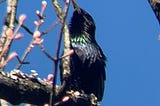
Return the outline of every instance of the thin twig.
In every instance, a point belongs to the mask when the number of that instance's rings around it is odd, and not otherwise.
[[[47,33],[49,32],[56,27],[56,26],[59,22],[59,20],[55,21],[50,27],[49,25],[49,28],[44,31],[42,31],[41,35],[49,34]],[[33,35],[33,33],[28,27],[23,24],[20,26],[25,29],[23,30],[25,30],[31,35]],[[18,20],[16,20],[17,25],[18,24]]]
[[[65,8],[64,6],[64,10],[62,13],[62,10],[58,2],[56,1],[58,0],[52,0],[52,1],[57,13],[57,15],[59,18],[62,24],[61,29],[59,36],[57,48],[56,53],[56,58],[58,59],[59,58],[59,54],[60,50],[62,37],[63,33],[65,34],[64,28],[66,28],[66,26],[67,26],[65,22],[67,15],[69,7],[70,0],[67,0],[66,3]],[[54,72],[54,76],[55,76],[53,80],[53,86],[52,90],[53,94],[51,94],[50,103],[51,106],[53,102],[54,102],[52,98],[56,95],[55,92],[55,88],[57,76],[57,70],[58,64],[58,60],[56,61],[54,61],[54,67],[55,65]],[[67,51],[65,50],[64,50],[65,52]],[[69,48],[70,50],[70,47]]]
[[[55,61],[55,59],[47,52],[42,44],[39,45],[39,46],[41,50],[47,57],[53,61]]]
[[[49,32],[53,29],[59,24],[59,20],[56,21],[47,29],[41,33],[43,35],[47,34]]]
[[[33,47],[32,48],[31,42],[25,52],[21,58],[20,60],[19,58],[19,63],[16,67],[15,69],[20,69],[23,64],[25,59],[31,51]]]
[[[33,33],[28,27],[23,24],[20,26],[25,29],[29,34],[33,35]],[[18,21],[17,18],[15,22],[18,24]]]
[[[21,59],[20,58],[21,63],[20,61],[19,63],[16,68],[16,69],[20,69],[20,67],[24,64],[22,63],[26,63],[24,61],[25,59],[31,51],[34,46],[33,42],[35,41],[35,38],[33,37],[29,45],[25,51]],[[41,13],[36,15],[39,17],[39,22],[38,20],[39,25],[36,25],[36,26],[35,30],[33,34],[33,36],[35,32],[38,31],[43,22],[44,22],[42,17],[43,17],[44,10],[42,9],[41,8]]]

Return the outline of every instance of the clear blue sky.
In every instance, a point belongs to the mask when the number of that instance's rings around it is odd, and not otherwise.
[[[97,41],[101,46],[104,52],[108,59],[107,66],[107,77],[104,98],[100,106],[160,106],[160,41],[158,41],[158,36],[160,33],[160,27],[152,10],[147,0],[93,0],[95,1],[89,0],[77,0],[78,4],[92,15],[95,20],[97,28],[96,31],[96,35]],[[43,78],[53,71],[53,63],[41,53],[37,46],[31,53],[26,60],[31,62],[31,64],[23,66],[22,69],[29,74],[29,70],[34,69],[39,72],[39,76]],[[28,16],[25,24],[29,26],[31,30],[34,30],[33,22],[36,18],[35,11],[40,8],[40,0],[29,1],[25,0],[20,0],[19,2],[18,14],[24,13]],[[56,42],[57,44],[58,27],[47,35],[43,37],[45,40],[44,44],[47,50],[54,56],[55,54]],[[24,38],[19,41],[14,42],[13,47],[11,51],[16,51],[21,56],[30,41],[31,37],[23,29],[20,31],[24,33]],[[41,29],[41,31],[45,30],[48,26],[56,20],[55,13],[51,4],[50,5],[50,0],[48,0],[49,4],[46,11],[46,20]],[[0,23],[4,22],[3,21],[3,17],[5,12],[5,2],[0,5],[0,14],[2,14],[0,19]],[[17,60],[13,60],[7,68],[7,70],[13,69],[15,64],[17,64]],[[70,18],[72,11],[72,7],[69,14],[68,19]],[[0,31],[2,28],[0,24]]]

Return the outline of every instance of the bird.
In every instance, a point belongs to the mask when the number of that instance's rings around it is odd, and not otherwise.
[[[160,0],[148,0],[149,3],[156,16],[157,20],[158,19],[160,25]]]
[[[75,50],[74,51],[74,53],[70,56],[70,60],[71,74],[69,80],[68,89],[71,90],[83,92],[88,95],[93,94],[96,96],[98,101],[101,101],[103,97],[105,84],[106,76],[105,68],[106,66],[106,57],[95,39],[95,32],[96,28],[94,20],[90,14],[81,8],[72,0],[73,5],[74,7],[74,11],[70,21],[69,28],[70,37],[71,45],[71,49]],[[61,76],[61,82],[63,82],[63,79],[64,77],[62,73],[63,73],[63,69],[61,69],[61,73],[60,78]]]

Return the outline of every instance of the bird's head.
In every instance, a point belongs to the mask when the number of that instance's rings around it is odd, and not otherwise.
[[[74,1],[75,0],[72,0],[72,4],[73,4],[75,10],[71,19],[70,26],[70,30],[71,36],[79,36],[84,35],[91,40],[95,39],[95,31],[96,27],[93,19],[89,13],[88,13],[84,10],[79,7],[78,6]]]

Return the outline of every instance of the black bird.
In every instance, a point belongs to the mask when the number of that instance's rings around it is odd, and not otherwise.
[[[72,17],[71,16],[71,21],[69,27],[70,34],[71,40],[71,46],[74,51],[70,58],[71,58],[71,69],[70,84],[68,85],[70,90],[81,91],[89,95],[92,93],[97,97],[98,101],[101,101],[103,96],[104,90],[104,83],[106,78],[105,71],[105,65],[106,58],[101,49],[97,43],[95,39],[95,31],[96,27],[93,19],[89,13],[88,13],[84,10],[80,8],[73,2],[73,3],[75,10]],[[61,74],[61,79],[63,82],[63,74]]]
[[[160,0],[148,0],[148,2],[149,2],[151,6],[153,11],[154,11],[155,14],[157,19],[158,19],[160,25]]]

